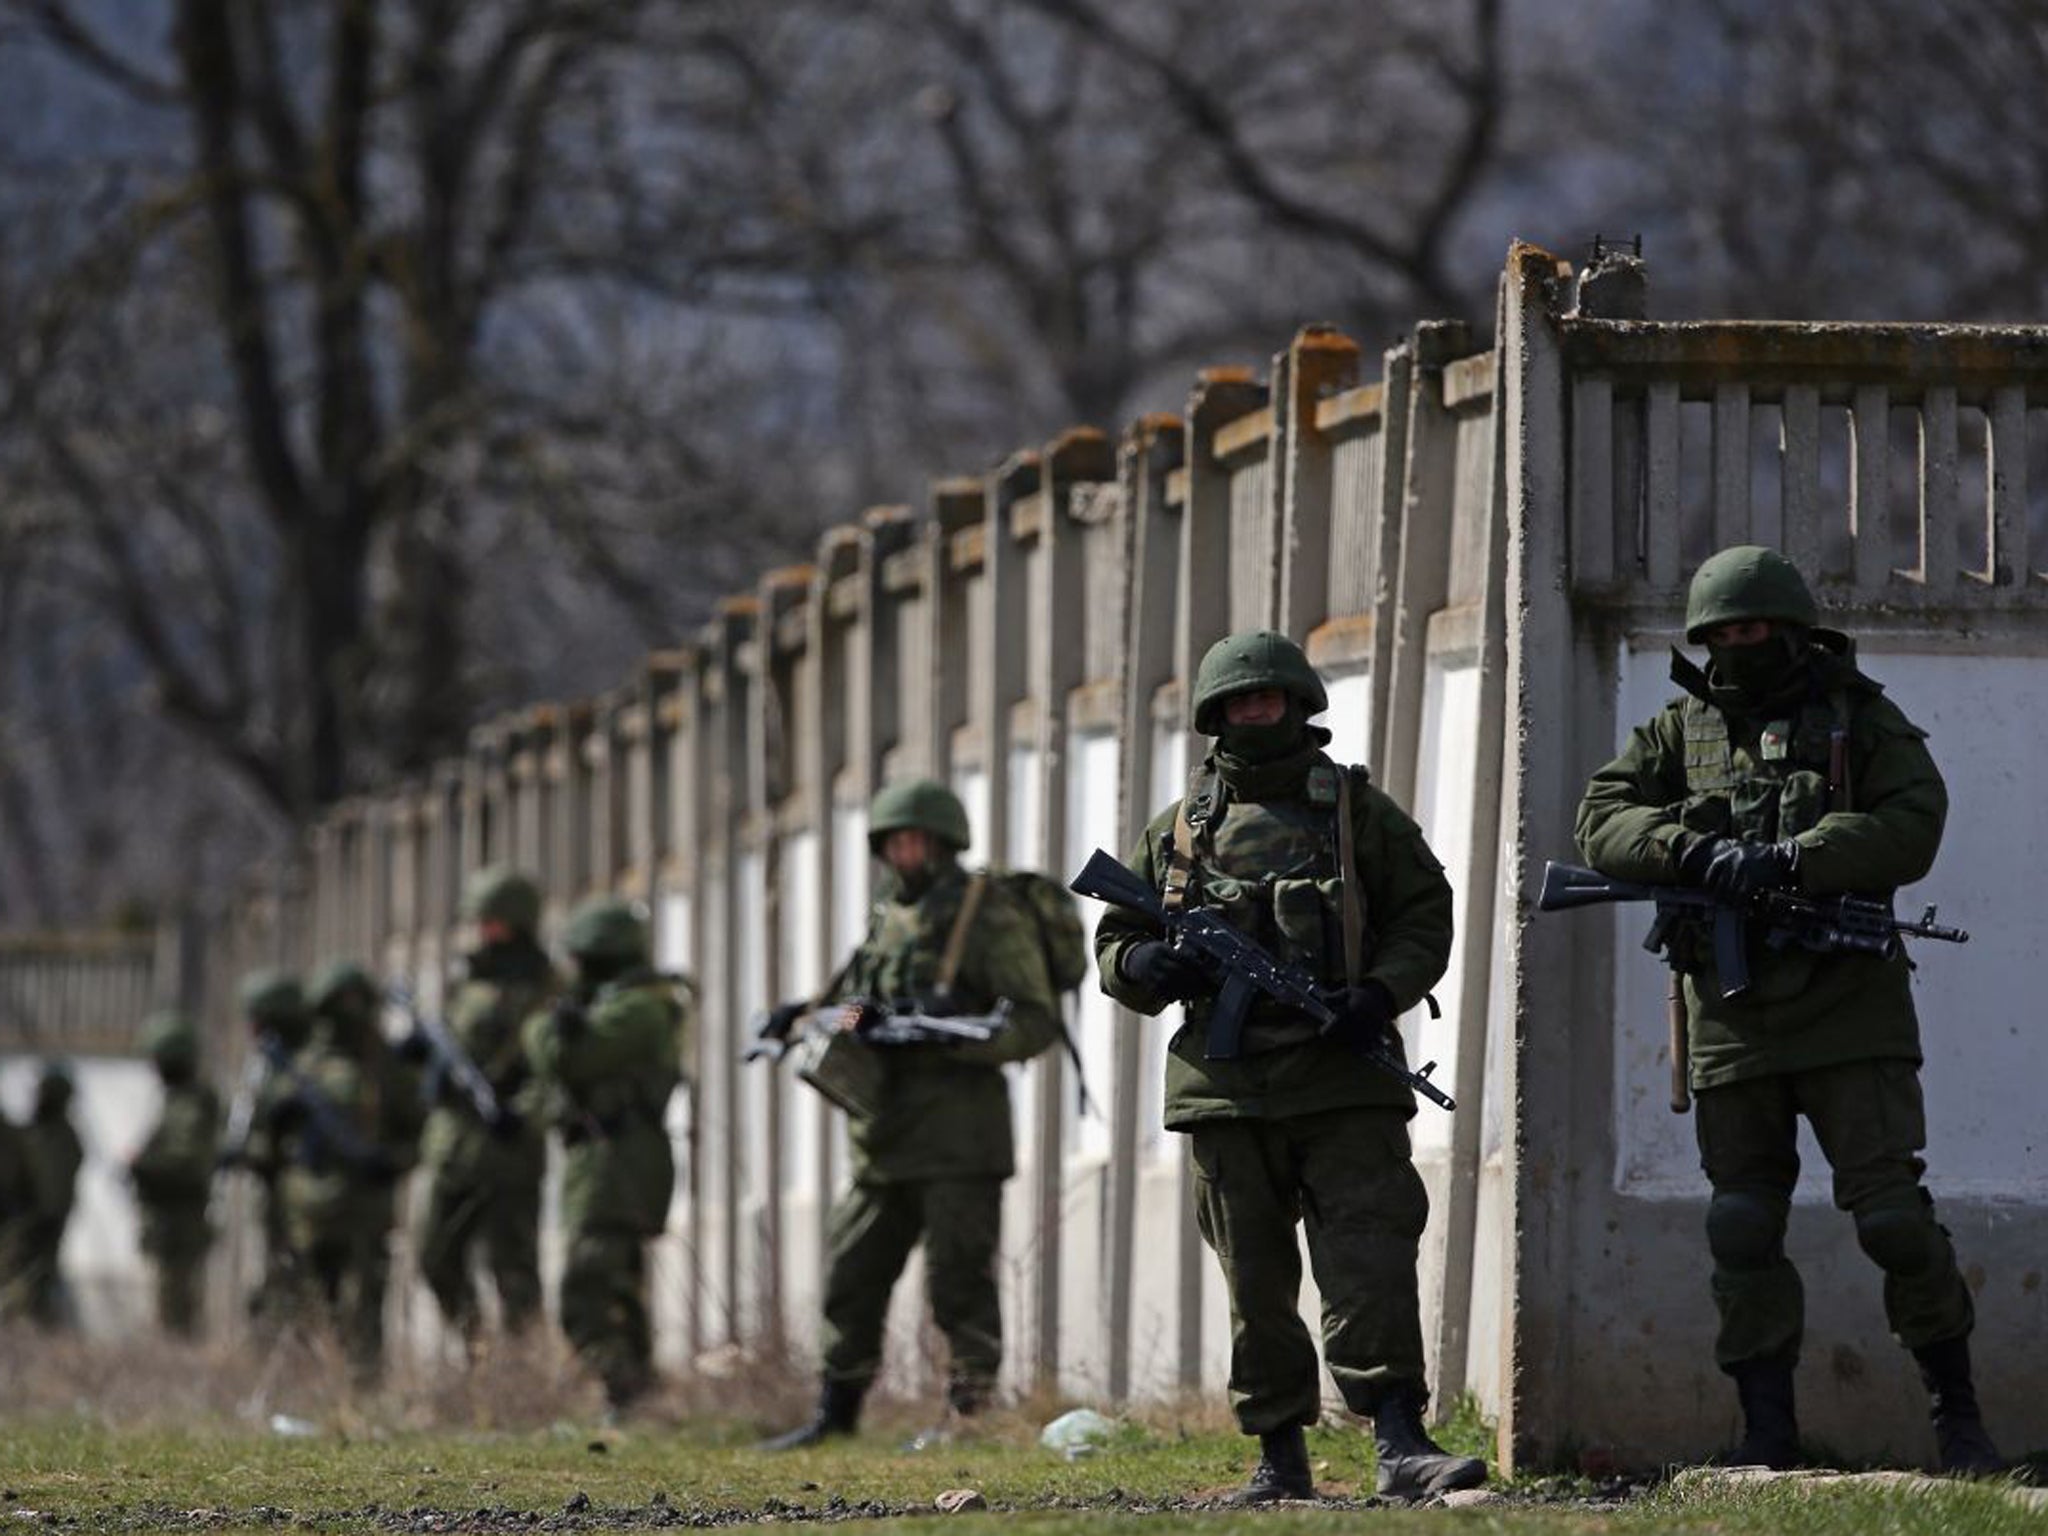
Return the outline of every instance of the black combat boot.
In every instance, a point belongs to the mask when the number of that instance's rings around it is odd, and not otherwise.
[[[1315,1495],[1303,1428],[1297,1424],[1259,1435],[1261,1456],[1245,1488],[1230,1496],[1228,1503],[1241,1506],[1260,1505],[1286,1500],[1314,1500]]]
[[[1796,1466],[1800,1458],[1795,1408],[1793,1363],[1785,1359],[1761,1359],[1742,1362],[1728,1369],[1735,1382],[1744,1419],[1744,1437],[1723,1461],[1727,1466],[1760,1466],[1780,1471]]]
[[[1480,1486],[1486,1479],[1487,1467],[1481,1459],[1449,1454],[1428,1435],[1422,1420],[1423,1394],[1407,1388],[1392,1388],[1382,1397],[1373,1412],[1377,1461],[1377,1490],[1381,1495],[1412,1500]]]
[[[1967,1334],[1913,1351],[1930,1398],[1931,1416],[1937,1437],[1940,1469],[1943,1473],[1967,1476],[1997,1474],[2007,1467],[1984,1427],[1974,1387]]]
[[[849,1436],[856,1432],[865,1389],[849,1383],[828,1381],[823,1384],[814,1417],[807,1423],[761,1443],[759,1449],[769,1452],[785,1452],[814,1446],[830,1438]]]

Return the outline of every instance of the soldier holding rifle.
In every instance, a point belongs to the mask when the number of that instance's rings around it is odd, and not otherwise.
[[[1129,862],[1170,912],[1207,908],[1321,991],[1310,1007],[1263,992],[1233,1028],[1234,987],[1143,911],[1112,905],[1099,924],[1095,946],[1104,990],[1147,1015],[1182,1001],[1188,1016],[1168,1046],[1166,1127],[1191,1135],[1199,1226],[1222,1267],[1232,1310],[1231,1400],[1243,1432],[1260,1438],[1261,1457],[1240,1502],[1259,1503],[1315,1496],[1303,1430],[1321,1416],[1315,1346],[1299,1314],[1298,1224],[1304,1224],[1323,1305],[1324,1354],[1346,1405],[1374,1422],[1380,1493],[1411,1498],[1474,1486],[1487,1475],[1483,1462],[1443,1452],[1422,1424],[1427,1401],[1416,1266],[1429,1205],[1408,1144],[1415,1094],[1401,1073],[1396,1018],[1421,1000],[1446,969],[1452,938],[1451,888],[1416,824],[1356,768],[1339,767],[1323,751],[1330,734],[1308,722],[1328,706],[1325,687],[1299,646],[1275,632],[1244,632],[1219,641],[1202,660],[1192,695],[1193,726],[1216,744],[1192,775],[1188,794],[1153,819]]]
[[[1926,1127],[1918,1073],[1922,1055],[1906,960],[1897,943],[1716,945],[1708,920],[1692,919],[1665,936],[1682,989],[1700,1159],[1712,1189],[1705,1225],[1720,1325],[1715,1361],[1735,1382],[1745,1426],[1732,1460],[1783,1468],[1799,1459],[1793,1383],[1803,1332],[1803,1288],[1783,1244],[1798,1168],[1796,1121],[1805,1116],[1831,1166],[1835,1204],[1851,1215],[1859,1244],[1883,1273],[1885,1307],[1895,1338],[1913,1353],[1929,1395],[1943,1470],[1984,1473],[2001,1465],[1978,1411],[1968,1349],[1973,1301],[1922,1181]],[[1747,912],[1766,912],[1774,892],[1822,900],[1851,894],[1881,903],[1932,867],[1948,806],[1943,782],[1917,729],[1856,666],[1848,638],[1818,626],[1816,605],[1799,571],[1776,551],[1745,545],[1716,553],[1693,576],[1687,605],[1687,640],[1708,650],[1706,669],[1674,652],[1673,679],[1683,693],[1635,732],[1621,755],[1593,775],[1578,813],[1581,854],[1603,874],[1632,882],[1693,887]]]

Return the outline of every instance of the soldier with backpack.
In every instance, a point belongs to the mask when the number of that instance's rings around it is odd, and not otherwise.
[[[951,790],[933,780],[886,786],[871,803],[868,832],[871,854],[887,866],[863,941],[819,1000],[786,1003],[772,1012],[765,1034],[780,1039],[819,1002],[844,1003],[842,1049],[872,1053],[873,1113],[854,1116],[849,1124],[854,1178],[832,1213],[821,1344],[823,1382],[812,1420],[766,1443],[766,1450],[794,1449],[855,1432],[866,1393],[879,1370],[888,1298],[914,1247],[923,1241],[933,1314],[950,1347],[948,1405],[955,1414],[970,1416],[987,1404],[1000,1365],[1002,1338],[995,1272],[1003,1182],[1014,1172],[1012,1120],[1003,1064],[1037,1056],[1062,1035],[1056,976],[1076,980],[1086,956],[1071,899],[1053,882],[1017,874],[971,873],[959,862],[971,839],[965,809]],[[990,1038],[978,1042],[868,1045],[860,1037],[895,1007],[934,1017],[988,1015],[1007,1002],[1007,1022]]]

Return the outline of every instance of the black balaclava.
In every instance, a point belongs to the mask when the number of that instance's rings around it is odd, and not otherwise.
[[[1804,689],[1807,670],[1807,632],[1803,626],[1780,624],[1762,641],[1740,645],[1708,643],[1710,681],[1718,704],[1740,709],[1758,710],[1791,699]]]

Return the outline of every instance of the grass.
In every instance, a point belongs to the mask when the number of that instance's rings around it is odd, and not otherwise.
[[[1216,1508],[1217,1499],[1240,1484],[1252,1459],[1250,1442],[1228,1430],[1211,1402],[1132,1418],[1100,1452],[1071,1463],[1039,1448],[1035,1433],[1054,1404],[996,1414],[975,1437],[914,1454],[902,1448],[921,1411],[883,1403],[861,1439],[777,1458],[750,1449],[762,1429],[791,1421],[802,1405],[794,1383],[756,1374],[676,1388],[619,1429],[599,1428],[595,1396],[553,1355],[497,1362],[474,1377],[418,1378],[356,1400],[332,1362],[313,1357],[291,1367],[150,1346],[124,1353],[62,1345],[23,1359],[0,1341],[0,1376],[11,1388],[0,1422],[0,1527],[111,1535],[140,1531],[518,1532],[828,1522],[874,1527],[950,1517],[982,1535],[1066,1536],[1171,1525],[1215,1536],[1284,1524],[1292,1536],[1355,1533],[1366,1518],[1376,1536],[1445,1529],[1533,1536],[1644,1532],[1914,1536],[2048,1532],[2048,1515],[2020,1510],[1996,1490],[1961,1486],[1931,1494],[1862,1486],[1609,1486],[1547,1479],[1513,1485],[1504,1501],[1464,1510],[1367,1508],[1372,1479],[1369,1438],[1355,1427],[1325,1426],[1310,1434],[1319,1487],[1333,1502],[1256,1513]],[[1487,1452],[1491,1436],[1468,1408],[1439,1435],[1456,1450]],[[938,1493],[973,1487],[994,1507],[990,1514],[935,1515]],[[271,1414],[304,1414],[306,1434],[276,1434]]]

